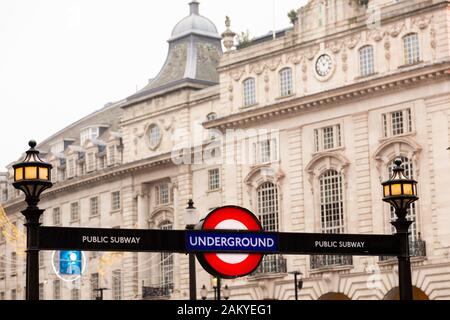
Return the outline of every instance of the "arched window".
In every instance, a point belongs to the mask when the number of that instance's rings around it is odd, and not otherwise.
[[[371,75],[375,73],[374,60],[374,51],[373,46],[370,45],[362,47],[359,51],[359,55],[360,67],[361,76],[367,76]]]
[[[247,78],[243,83],[244,93],[243,91],[244,97],[244,106],[251,106],[255,104],[256,104],[256,83],[254,78]]]
[[[278,197],[278,188],[274,183],[270,182],[264,182],[258,189],[258,212],[261,223],[264,230],[270,232],[274,232],[278,231],[279,226],[278,219],[279,212]]]
[[[319,178],[320,188],[321,220],[322,233],[330,233],[336,234],[343,233],[345,228],[344,219],[343,185],[342,176],[341,174],[334,170],[328,170]]]
[[[293,94],[293,88],[292,73],[292,69],[290,68],[284,68],[279,72],[280,86],[280,93],[282,97],[288,96],[292,94]]]
[[[418,232],[416,218],[417,216],[416,211],[416,205],[414,202],[407,211],[407,219],[415,222],[410,226],[410,241],[415,243],[418,239]],[[405,176],[409,179],[414,179],[414,165],[411,159],[404,157],[400,157],[403,163],[404,172]],[[395,166],[394,159],[389,166],[388,170],[389,172],[389,176],[393,176],[393,170]],[[396,220],[395,209],[391,206],[390,210],[391,216],[392,221]],[[396,234],[396,229],[392,226],[392,232]]]
[[[404,53],[404,58],[405,64],[412,64],[416,63],[420,61],[420,54],[419,37],[417,33],[407,34],[403,39]]]
[[[174,287],[174,277],[173,273],[174,265],[173,253],[164,253],[164,252],[160,254],[160,288],[162,291],[162,295],[166,296],[170,294]],[[173,230],[173,224],[169,221],[163,221],[159,226],[159,230]]]
[[[339,234],[344,233],[345,229],[344,212],[343,185],[342,173],[341,174],[335,170],[328,170],[320,176],[319,180],[320,190],[320,201],[321,225],[322,233],[333,234]],[[352,260],[350,256],[334,255],[329,255],[325,256],[312,256],[312,268],[319,268],[327,266],[346,265],[352,265]]]
[[[265,182],[259,186],[257,191],[258,199],[258,215],[264,230],[270,232],[277,232],[279,229],[279,211],[278,188],[273,182]],[[286,260],[282,257],[278,255],[266,255],[257,272],[258,273],[279,273],[286,272]]]

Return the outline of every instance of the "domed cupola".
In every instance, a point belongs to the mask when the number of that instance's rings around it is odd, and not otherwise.
[[[190,15],[183,19],[174,27],[169,43],[169,50],[165,64],[158,75],[144,88],[134,95],[128,98],[128,101],[135,101],[154,96],[185,88],[196,89],[201,89],[209,86],[218,84],[219,80],[219,76],[217,70],[222,54],[221,38],[214,23],[199,14],[199,1],[193,0],[190,4]]]
[[[194,0],[190,4],[190,15],[185,18],[178,23],[173,29],[170,41],[173,41],[180,38],[193,34],[219,39],[220,41],[220,37],[217,29],[213,22],[207,18],[199,14],[199,2]]]

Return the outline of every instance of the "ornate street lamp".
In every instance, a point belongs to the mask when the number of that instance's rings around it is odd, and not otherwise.
[[[207,298],[207,293],[208,293],[207,289],[205,285],[203,285],[200,292],[202,300],[206,300]]]
[[[404,170],[401,159],[396,159],[392,177],[387,181],[383,183],[383,201],[389,203],[394,207],[397,220],[390,223],[396,228],[396,229],[400,242],[402,254],[398,257],[399,261],[400,295],[400,300],[413,300],[412,282],[410,261],[409,242],[409,229],[413,221],[407,220],[407,211],[411,204],[418,200],[417,191],[417,181],[407,178],[404,174]]]
[[[190,300],[193,301],[197,300],[196,285],[196,276],[195,253],[189,253],[189,266],[190,296]],[[197,210],[194,206],[194,202],[191,198],[188,203],[188,207],[185,209],[184,220],[187,230],[191,230],[195,229],[195,225],[198,223]]]
[[[230,299],[231,291],[228,286],[229,285],[225,285],[224,289],[223,290],[223,296],[225,300],[229,300]]]
[[[37,205],[39,203],[42,192],[52,187],[51,176],[52,165],[43,161],[39,156],[39,151],[35,149],[36,145],[36,141],[29,141],[30,148],[26,153],[25,159],[20,163],[13,165],[14,173],[14,181],[13,186],[17,189],[22,191],[25,195],[25,200],[28,206],[22,213],[26,217],[27,239],[27,258],[26,300],[39,300],[39,259],[38,240],[39,220],[44,211],[38,208]]]
[[[221,278],[219,277],[212,277],[211,280],[211,284],[214,290],[215,295],[214,300],[221,300]]]
[[[295,272],[289,272],[289,274],[293,274],[294,276],[295,295],[295,300],[298,300],[298,291],[302,289],[303,287],[303,281],[302,277],[303,275],[302,273],[298,271],[293,271]],[[300,276],[300,279],[297,278]]]

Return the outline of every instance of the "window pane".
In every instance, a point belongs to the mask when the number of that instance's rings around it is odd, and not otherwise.
[[[403,112],[401,111],[397,111],[399,112],[394,112],[391,114],[392,124],[392,133],[394,136],[404,134],[404,125]]]
[[[78,221],[80,217],[79,216],[79,203],[77,202],[71,204],[71,221]]]
[[[113,192],[111,196],[112,198],[112,209],[113,211],[122,209],[121,208],[121,195],[119,191],[115,192]]]
[[[343,193],[342,176],[337,171],[329,170],[321,176],[320,181],[321,211],[321,216],[322,232],[327,233],[344,233],[344,222],[343,199]]]
[[[160,253],[160,284],[162,291],[166,294],[170,294],[171,290],[173,290],[174,280],[174,273],[173,269],[174,259],[174,255],[171,253]],[[173,224],[169,221],[165,221],[160,224],[160,230],[173,230]]]
[[[214,170],[209,170],[209,189],[210,191],[219,189],[220,187],[220,173],[219,169],[212,169]]]
[[[280,80],[281,96],[287,96],[292,94],[293,92],[292,70],[293,69],[287,68],[286,68],[280,71]]]
[[[90,199],[90,214],[92,217],[100,215],[99,214],[98,201],[98,197],[95,197]]]
[[[374,56],[373,47],[371,46],[366,46],[362,48],[361,48],[359,53],[360,59],[360,64],[361,76],[365,76],[372,75],[374,72]]]
[[[158,126],[154,125],[150,127],[150,143],[151,147],[155,147],[159,144],[161,136],[160,128]]]
[[[420,54],[419,43],[418,34],[411,34],[409,35],[408,35],[403,38],[404,46],[404,53],[405,63],[408,64],[412,64],[416,63],[420,61]]]
[[[278,231],[279,226],[278,223],[278,216],[279,212],[278,201],[278,190],[277,186],[270,182],[266,182],[259,187],[258,192],[258,212],[259,216],[262,226],[265,231]]]
[[[244,81],[244,106],[250,106],[256,104],[256,96],[255,79],[251,78]]]
[[[332,149],[335,147],[334,140],[334,128],[332,127],[328,127],[323,129],[323,144],[324,150],[327,150]]]

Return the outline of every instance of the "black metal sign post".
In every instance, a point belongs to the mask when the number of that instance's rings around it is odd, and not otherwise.
[[[399,256],[401,252],[401,243],[397,235],[361,235],[337,234],[280,233],[237,231],[187,231],[143,230],[75,228],[39,227],[39,250],[69,250],[92,251],[137,252],[203,253],[207,252],[222,253],[251,253],[297,255],[326,254],[333,255],[378,256]],[[222,249],[188,250],[188,236],[202,235],[219,237],[226,234],[228,238],[230,234],[245,238],[257,237],[262,235],[274,237],[277,243],[277,249],[270,250],[249,248],[245,249]]]

